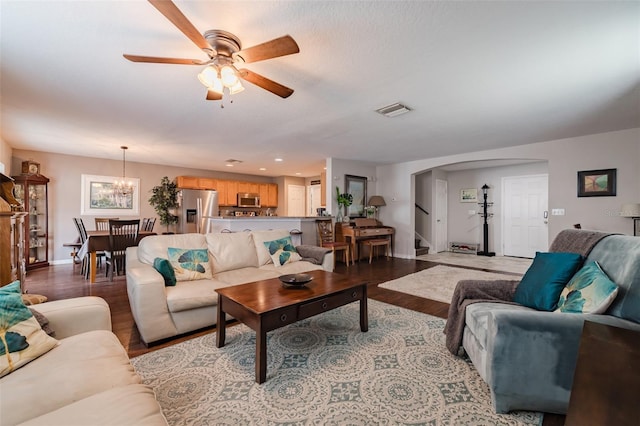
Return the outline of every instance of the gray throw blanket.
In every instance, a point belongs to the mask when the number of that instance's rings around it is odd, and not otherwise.
[[[449,309],[447,321],[444,330],[446,337],[446,347],[452,354],[456,355],[460,354],[465,323],[465,315],[466,307],[472,303],[489,302],[513,304],[513,296],[520,281],[498,280],[483,281],[479,280],[460,280],[456,286]],[[584,257],[588,256],[593,247],[603,238],[613,234],[586,230],[568,229],[560,232],[550,246],[550,252],[571,252],[580,254]]]
[[[329,249],[317,246],[307,245],[301,245],[296,247],[297,252],[301,256],[302,260],[308,261],[314,264],[322,265],[324,257],[326,253],[331,252],[331,249]]]

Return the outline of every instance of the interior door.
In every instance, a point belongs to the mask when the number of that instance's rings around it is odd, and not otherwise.
[[[311,185],[307,187],[307,192],[308,196],[307,201],[307,207],[308,205],[307,214],[309,216],[317,216],[317,209],[321,207],[321,185]]]
[[[447,181],[438,179],[436,179],[436,189],[435,212],[435,244],[436,252],[448,251],[448,245],[447,241],[448,237],[447,230]]]
[[[296,217],[305,217],[305,185],[287,185],[287,216]]]
[[[536,250],[543,252],[548,250],[548,175],[542,175],[507,177],[503,178],[503,255],[531,258],[535,257]]]

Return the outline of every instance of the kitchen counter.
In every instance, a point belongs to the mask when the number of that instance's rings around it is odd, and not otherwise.
[[[225,216],[220,218],[210,219],[210,225],[209,232],[240,232],[248,230],[257,230],[286,229],[291,232],[294,245],[306,244],[307,245],[318,245],[316,220],[332,220],[330,216],[315,217],[317,216],[307,217],[269,216]]]

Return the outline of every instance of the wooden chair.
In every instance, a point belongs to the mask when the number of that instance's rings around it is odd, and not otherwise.
[[[87,238],[87,233],[86,228],[81,218],[72,218],[79,234],[81,247],[86,242]],[[90,258],[88,252],[81,260],[81,273],[86,277],[84,278],[89,278],[89,274],[90,270],[89,265]],[[96,252],[97,260],[97,266],[100,267],[102,266],[102,260],[105,256],[105,252],[103,251]]]
[[[371,264],[374,252],[377,247],[385,247],[385,254],[388,261],[390,256],[391,248],[391,238],[374,238],[370,239],[361,240],[360,243],[364,246],[369,246],[369,263]],[[355,227],[374,227],[379,226],[378,221],[374,218],[355,218]]]
[[[155,224],[156,218],[143,218],[142,224],[141,226],[141,230],[145,231],[152,232]]]
[[[97,218],[96,216],[95,221],[95,229],[101,231],[108,231],[109,229],[109,220],[112,219],[116,220],[120,218]]]
[[[110,247],[106,254],[106,267],[105,276],[108,276],[113,282],[113,276],[126,271],[126,251],[127,247],[137,246],[138,235],[140,228],[140,219],[130,220],[117,220],[111,219],[109,222],[109,241]]]
[[[335,268],[336,255],[336,251],[343,251],[346,265],[349,266],[349,260],[351,257],[351,263],[354,263],[352,254],[350,248],[350,244],[346,242],[338,242],[334,241],[334,234],[332,225],[332,221],[329,220],[325,221],[317,221],[318,237],[321,246],[332,250],[334,258],[334,266]]]

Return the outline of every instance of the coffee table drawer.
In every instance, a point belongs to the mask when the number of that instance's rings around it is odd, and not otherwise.
[[[266,314],[262,317],[262,326],[270,331],[295,322],[299,320],[298,314],[298,310],[296,306],[289,307],[270,312]]]
[[[300,319],[307,318],[321,313],[344,305],[360,299],[362,295],[362,290],[359,287],[349,290],[311,302],[300,305],[299,314]]]

